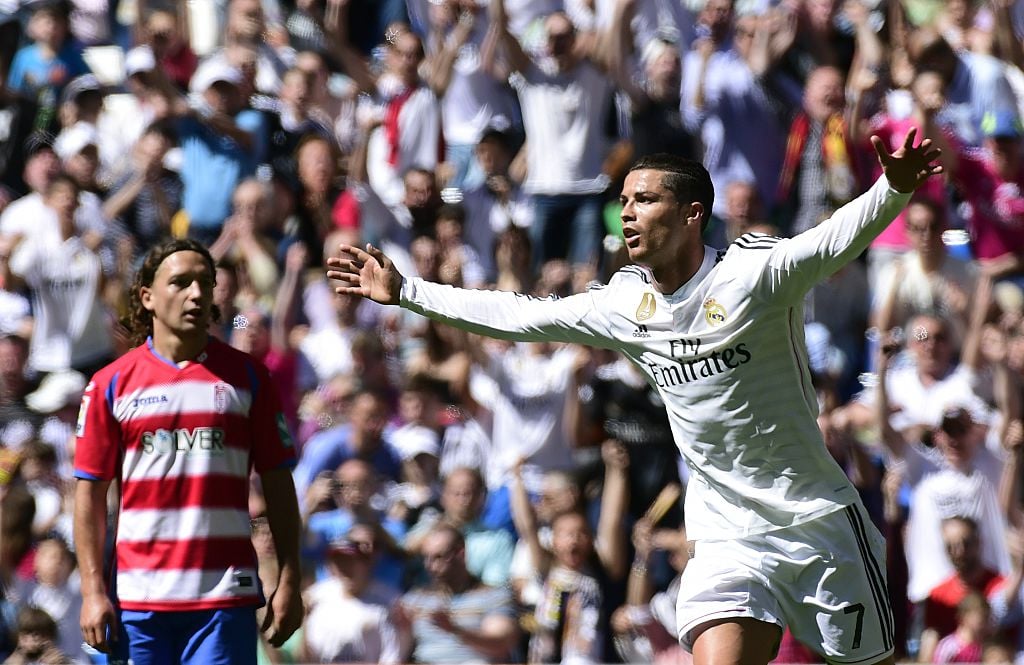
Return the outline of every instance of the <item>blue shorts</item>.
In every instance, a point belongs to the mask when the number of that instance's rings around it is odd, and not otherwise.
[[[258,635],[254,606],[219,610],[181,611],[137,611],[121,610],[120,615],[120,638],[114,645],[114,653],[108,662],[115,663],[119,660],[137,665],[236,665],[251,665],[256,662]]]

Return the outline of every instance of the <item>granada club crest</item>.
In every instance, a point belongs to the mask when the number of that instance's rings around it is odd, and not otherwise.
[[[727,313],[724,307],[718,303],[712,298],[707,298],[703,304],[705,311],[705,318],[708,324],[712,326],[717,326],[721,325],[726,321]]]
[[[636,318],[637,322],[649,319],[656,313],[656,303],[654,294],[650,292],[645,292],[636,311]]]
[[[214,409],[216,413],[223,414],[227,412],[229,399],[229,386],[223,382],[219,382],[214,385]]]

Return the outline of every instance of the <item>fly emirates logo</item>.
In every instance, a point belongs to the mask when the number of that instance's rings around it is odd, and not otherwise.
[[[716,350],[701,357],[701,338],[684,338],[668,341],[668,354],[673,362],[655,362],[645,359],[645,365],[658,388],[667,388],[683,384],[700,381],[736,368],[751,361],[752,356],[745,343],[740,343],[734,346]]]
[[[151,454],[183,454],[189,456],[219,456],[224,454],[225,433],[221,428],[201,427],[191,429],[182,428],[173,430],[159,429],[154,432],[144,432],[141,438],[144,453]]]

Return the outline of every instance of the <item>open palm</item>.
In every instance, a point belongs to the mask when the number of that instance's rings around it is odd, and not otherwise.
[[[403,278],[392,262],[380,249],[368,244],[365,250],[343,243],[339,248],[339,256],[327,258],[327,277],[344,283],[334,289],[337,293],[345,295],[355,295],[370,299],[382,304],[398,304]]]
[[[941,151],[933,147],[933,141],[928,138],[923,139],[920,144],[914,147],[914,140],[917,134],[917,128],[911,128],[908,132],[903,144],[892,153],[888,152],[884,143],[878,136],[872,136],[871,140],[883,170],[891,186],[899,192],[910,193],[914,191],[930,177],[943,172],[943,167],[935,161],[941,156]]]

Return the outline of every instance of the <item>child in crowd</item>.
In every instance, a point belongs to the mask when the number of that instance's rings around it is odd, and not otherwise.
[[[958,625],[955,631],[941,639],[936,646],[932,659],[932,663],[981,663],[985,640],[989,632],[990,608],[984,596],[976,592],[971,592],[958,604]]]
[[[82,601],[77,582],[74,576],[75,560],[66,543],[58,538],[46,538],[37,545],[33,565],[36,579],[28,584],[22,596],[25,605],[42,609],[55,624],[56,630],[53,640],[62,652],[74,656],[81,656],[82,633],[79,624]]]
[[[13,654],[4,661],[4,665],[71,665],[74,661],[60,650],[56,644],[57,634],[57,624],[44,610],[33,607],[25,607],[18,613],[17,648]]]

